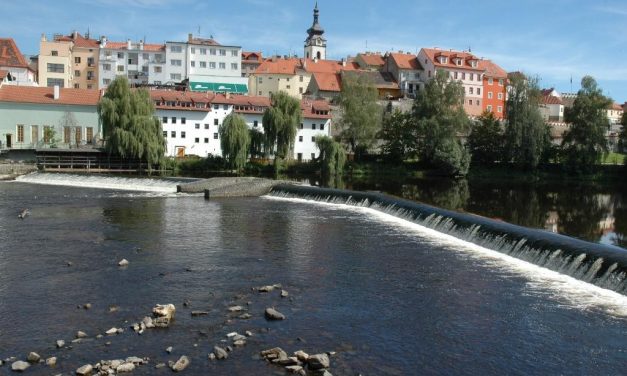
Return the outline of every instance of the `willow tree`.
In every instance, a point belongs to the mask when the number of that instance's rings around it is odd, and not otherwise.
[[[250,147],[249,151],[251,158],[259,158],[263,156],[263,153],[265,137],[264,133],[261,132],[257,129],[253,128],[249,130],[250,140]]]
[[[249,131],[244,118],[240,115],[231,112],[224,120],[219,129],[220,141],[223,156],[226,160],[230,168],[240,171],[246,163],[250,145],[250,138]]]
[[[315,139],[315,143],[320,152],[318,160],[319,160],[321,169],[322,175],[327,177],[339,174],[343,171],[346,160],[346,154],[341,144],[337,142],[330,137],[326,136],[317,136]]]
[[[155,116],[155,108],[147,90],[130,90],[127,78],[119,76],[110,84],[98,105],[98,113],[103,125],[103,133],[106,151],[111,155],[116,155],[122,158],[133,159],[148,162],[149,168],[160,163],[165,153],[165,141],[162,135],[162,124]]]
[[[281,91],[271,96],[271,106],[264,112],[262,121],[265,135],[264,150],[266,155],[275,154],[275,168],[278,168],[281,159],[289,159],[293,149],[298,126],[302,118],[300,101]]]

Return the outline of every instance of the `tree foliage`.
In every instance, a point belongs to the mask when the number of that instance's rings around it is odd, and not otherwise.
[[[244,118],[240,115],[231,112],[224,120],[219,129],[220,141],[223,156],[231,169],[240,170],[245,166],[248,156],[250,144],[250,137],[248,128]]]
[[[339,174],[343,171],[346,160],[346,154],[341,144],[337,142],[330,137],[326,136],[317,136],[315,139],[316,146],[320,151],[319,159],[323,176],[330,176]]]
[[[263,156],[265,136],[265,134],[254,128],[249,129],[250,142],[250,146],[249,153],[252,158],[260,158]]]
[[[590,76],[584,76],[581,82],[581,87],[566,121],[571,123],[571,128],[565,133],[562,145],[564,162],[568,170],[575,171],[590,172],[594,165],[598,163],[603,153],[607,153],[607,146],[605,134],[609,126],[606,110],[611,103],[610,99],[604,96],[595,79]]]
[[[468,140],[468,145],[471,156],[471,162],[474,164],[481,164],[485,165],[494,163],[502,160],[504,151],[503,147],[504,137],[503,130],[499,121],[492,112],[485,111],[478,119],[478,121],[473,128]]]
[[[550,144],[550,136],[549,129],[543,119],[539,110],[540,92],[537,78],[529,79],[521,75],[515,75],[510,78],[509,95],[506,105],[507,123],[505,130],[505,148],[507,160],[522,169],[529,170],[536,169],[546,149]]]
[[[627,111],[622,114],[620,125],[621,123],[621,130],[619,134],[618,147],[619,152],[623,153],[627,152]]]
[[[395,162],[401,162],[412,155],[415,151],[416,137],[413,131],[411,114],[396,109],[391,112],[386,112],[383,117],[382,128],[378,137],[381,141],[381,151],[388,160]]]
[[[271,100],[271,106],[264,112],[262,121],[264,129],[265,137],[264,148],[266,155],[275,154],[275,158],[285,159],[291,157],[298,126],[302,120],[301,108],[299,100],[288,95],[287,93],[281,91],[272,95]]]
[[[341,137],[350,147],[352,152],[355,153],[360,150],[365,151],[372,146],[381,127],[381,117],[382,111],[381,107],[377,102],[378,98],[378,94],[377,90],[367,77],[347,74],[342,77],[342,86],[339,98],[339,103],[341,110],[341,117],[338,123]]]
[[[467,173],[470,161],[470,156],[467,149],[461,143],[457,137],[468,130],[470,122],[463,107],[464,95],[463,86],[459,82],[449,80],[448,72],[438,71],[433,79],[426,84],[424,90],[419,91],[413,105],[413,116],[417,133],[421,139],[418,146],[419,156],[423,161],[432,165],[448,175],[463,175]]]
[[[113,154],[125,158],[144,160],[151,166],[159,164],[165,153],[165,141],[162,134],[162,126],[160,120],[154,116],[154,106],[147,91],[142,89],[131,91],[127,79],[119,75],[110,85],[98,105],[98,113],[102,122],[105,142],[105,148],[109,154]]]

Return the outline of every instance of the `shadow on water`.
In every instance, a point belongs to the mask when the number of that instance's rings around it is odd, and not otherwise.
[[[433,178],[403,179],[388,178],[375,180],[363,179],[346,180],[335,178],[324,181],[317,177],[309,180],[312,184],[324,187],[365,191],[378,191],[411,200],[425,203],[447,209],[472,213],[532,228],[542,229],[590,241],[615,245],[623,247],[627,246],[627,199],[624,188],[619,184],[603,184],[591,182],[524,182],[499,179],[455,179]]]

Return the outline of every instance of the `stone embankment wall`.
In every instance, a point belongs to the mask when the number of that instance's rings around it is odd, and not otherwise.
[[[285,184],[290,182],[252,177],[220,177],[218,178],[213,178],[182,184],[177,186],[177,191],[185,193],[204,193],[206,198],[231,197],[249,197],[260,196],[269,193],[272,188],[279,184]]]
[[[35,164],[10,163],[0,163],[0,180],[13,179],[17,176],[26,174],[32,172],[37,171],[37,168]]]

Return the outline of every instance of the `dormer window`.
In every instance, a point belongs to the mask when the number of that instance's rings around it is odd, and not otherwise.
[[[447,64],[448,62],[448,58],[444,56],[439,56],[438,59],[440,64]]]
[[[457,66],[461,66],[462,64],[462,59],[458,58],[457,58],[453,61],[455,61],[455,63]]]
[[[470,63],[471,67],[476,68],[477,68],[478,64],[479,63],[475,60],[470,60]]]

